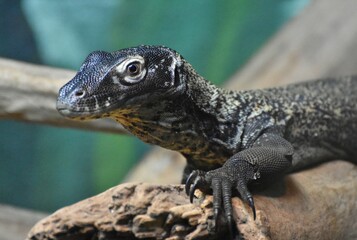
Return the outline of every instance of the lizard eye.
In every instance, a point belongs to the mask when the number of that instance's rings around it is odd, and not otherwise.
[[[127,65],[127,69],[126,69],[128,74],[131,76],[134,76],[138,74],[139,72],[140,74],[140,67],[139,63],[131,63]]]
[[[118,65],[115,69],[119,76],[122,81],[127,84],[134,84],[139,82],[145,78],[146,72],[145,63],[144,59],[140,56],[134,56],[125,60]]]

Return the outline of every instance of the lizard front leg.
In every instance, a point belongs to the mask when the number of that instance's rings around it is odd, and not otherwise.
[[[256,215],[253,197],[248,188],[248,184],[258,179],[262,181],[267,180],[280,175],[284,173],[291,165],[292,156],[294,151],[292,145],[286,140],[278,134],[273,132],[267,132],[260,135],[251,147],[241,151],[234,155],[220,168],[206,172],[198,170],[193,171],[187,180],[186,185],[186,192],[190,197],[191,203],[194,196],[194,191],[197,189],[205,190],[203,189],[211,188],[213,192],[213,203],[214,217],[216,222],[221,211],[221,205],[223,207],[230,228],[233,221],[233,212],[231,200],[232,193],[232,189],[236,189],[239,193],[241,198],[249,204],[252,209],[255,220]]]

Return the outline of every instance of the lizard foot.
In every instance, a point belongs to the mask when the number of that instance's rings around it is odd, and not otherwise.
[[[248,182],[254,178],[254,169],[252,165],[244,161],[240,161],[239,167],[232,168],[228,166],[224,166],[214,170],[206,172],[199,170],[194,170],[189,176],[186,182],[185,189],[187,194],[190,198],[191,203],[193,201],[195,189],[199,189],[205,191],[209,186],[213,192],[213,203],[214,219],[216,224],[220,213],[222,206],[231,232],[232,232],[233,216],[233,211],[231,199],[232,195],[232,189],[235,188],[239,193],[242,199],[248,203],[252,210],[254,218],[256,218],[256,212],[253,198],[247,187]]]

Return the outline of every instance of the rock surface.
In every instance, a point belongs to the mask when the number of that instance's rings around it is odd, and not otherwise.
[[[55,239],[155,239],[223,239],[228,238],[227,229],[223,227],[225,223],[220,221],[217,232],[213,232],[211,195],[205,196],[196,191],[198,198],[194,204],[190,204],[182,185],[160,185],[128,183],[116,186],[100,194],[59,210],[36,224],[28,235],[28,239],[34,240]],[[357,166],[341,161],[334,161],[312,169],[286,176],[284,188],[273,186],[263,193],[255,194],[255,199],[257,211],[257,219],[253,221],[251,210],[237,198],[233,199],[235,219],[241,237],[247,239],[357,239]]]

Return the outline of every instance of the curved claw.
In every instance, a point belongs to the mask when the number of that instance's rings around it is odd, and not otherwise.
[[[187,195],[190,195],[190,191],[191,185],[194,180],[198,175],[198,171],[192,171],[188,178],[187,179],[185,185],[185,190]]]
[[[234,237],[232,237],[236,234],[234,232],[233,221],[231,217],[229,217],[228,219],[227,217],[228,227],[230,239],[234,239]]]
[[[253,212],[253,215],[255,221],[256,219],[256,211],[253,198],[251,197],[248,198],[248,203],[251,208]]]
[[[193,202],[193,198],[195,197],[194,193],[197,188],[198,183],[199,185],[200,179],[201,178],[196,178],[191,187],[189,193],[190,202],[192,203]]]

